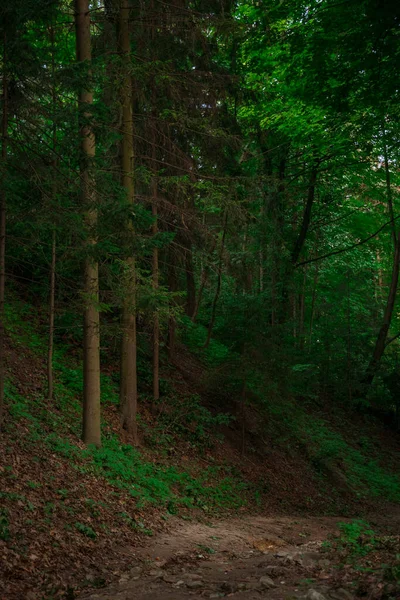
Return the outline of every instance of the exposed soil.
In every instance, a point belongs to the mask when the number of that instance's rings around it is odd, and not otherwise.
[[[206,598],[232,597],[236,600],[257,600],[264,598],[284,600],[298,598],[348,600],[356,597],[351,589],[331,586],[329,581],[331,564],[321,544],[329,535],[337,530],[337,523],[346,519],[330,517],[245,517],[216,522],[198,523],[175,520],[170,532],[164,533],[148,542],[145,547],[127,552],[128,571],[122,575],[118,583],[109,588],[79,597],[86,600],[181,600],[195,596]]]

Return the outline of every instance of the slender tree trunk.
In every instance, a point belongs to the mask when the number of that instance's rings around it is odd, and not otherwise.
[[[153,317],[153,398],[154,402],[158,401],[160,396],[159,387],[159,360],[160,338],[160,332],[159,315],[156,307]],[[156,151],[156,140],[154,135],[152,148],[153,158],[153,171],[154,169],[152,185],[152,214],[153,218],[152,233],[154,237],[158,234],[158,218],[157,195],[157,188],[156,167],[155,157]],[[153,247],[152,266],[152,278],[153,288],[156,294],[159,286],[159,251],[157,246]],[[153,127],[155,127],[155,121],[153,121]]]
[[[363,386],[371,386],[385,350],[387,337],[390,327],[396,299],[400,264],[400,232],[397,234],[394,218],[391,184],[387,149],[384,124],[382,126],[384,142],[384,153],[388,210],[392,221],[392,235],[394,242],[394,254],[392,272],[389,292],[383,317],[383,322],[379,331],[371,359],[362,382]]]
[[[294,290],[291,296],[292,311],[293,327],[293,338],[296,339],[297,337],[297,307],[296,302],[297,298],[296,291]]]
[[[88,444],[101,445],[100,414],[100,343],[99,312],[98,308],[99,294],[98,262],[90,255],[85,259],[84,282],[84,333],[83,366],[84,383],[83,398],[83,441]],[[80,128],[81,158],[80,168],[81,184],[81,202],[85,212],[84,215],[87,233],[87,247],[88,255],[97,241],[97,217],[95,184],[92,165],[95,154],[95,138],[93,130],[90,124],[90,107],[93,102],[93,93],[90,88],[91,44],[89,0],[75,0],[75,14],[77,61],[87,65],[88,69],[87,78],[88,86],[79,91],[79,108],[82,113],[84,123]]]
[[[7,155],[8,129],[8,85],[6,67],[7,69],[7,54],[6,56],[7,42],[6,35],[4,32],[3,46],[4,44],[3,67],[3,81],[2,92],[3,96],[2,117],[2,145],[1,149],[2,163],[2,180],[0,192],[0,430],[2,427],[4,412],[4,395],[5,373],[5,325],[4,321],[5,313],[5,254],[6,232],[6,190],[5,186]]]
[[[310,225],[312,208],[314,202],[315,196],[315,191],[318,169],[314,166],[311,172],[308,190],[308,195],[305,209],[303,215],[302,223],[299,234],[296,241],[291,257],[291,261],[294,266],[296,264],[301,253],[307,236],[309,225]]]
[[[51,252],[50,279],[49,314],[49,331],[48,346],[47,369],[47,379],[48,387],[47,394],[49,402],[53,400],[53,390],[54,386],[53,365],[54,339],[55,303],[55,288],[56,266],[56,230],[54,222],[53,224]],[[56,170],[57,166],[56,153],[57,133],[55,117],[56,105],[55,66],[55,47],[54,28],[52,24],[50,34],[52,49],[52,99],[53,117],[52,148],[54,156],[53,163],[53,179],[51,193],[51,197],[54,207],[57,193],[57,188],[56,179],[57,175]]]
[[[271,327],[273,330],[276,324],[276,273],[275,268],[276,270],[276,265],[275,263],[272,267],[271,274]]]
[[[156,309],[154,313],[153,334],[153,398],[155,402],[159,400],[159,359],[160,337],[160,330],[158,310]],[[154,248],[153,251],[153,287],[156,292],[159,286],[159,261],[158,248]],[[153,225],[153,235],[156,235],[158,230],[157,223],[157,206],[153,202],[152,211],[154,220]]]
[[[311,353],[312,342],[312,338],[314,318],[315,310],[316,295],[318,283],[319,273],[319,264],[316,262],[315,270],[312,295],[311,308],[310,320],[309,333],[309,350]]]
[[[307,265],[304,269],[302,288],[299,299],[299,328],[300,344],[300,348],[303,349],[304,345],[304,327],[305,305],[305,294],[306,290],[307,272]]]
[[[371,385],[379,365],[385,349],[386,341],[391,323],[397,292],[397,288],[399,276],[400,258],[400,231],[397,236],[393,262],[392,273],[390,287],[386,305],[383,318],[383,322],[379,331],[372,356],[364,377],[362,383],[367,386]]]
[[[168,360],[173,364],[175,355],[176,335],[176,320],[173,314],[169,317],[168,328]],[[171,293],[177,292],[178,287],[177,283],[177,279],[175,261],[175,257],[172,249],[170,248],[169,254],[168,277],[168,286]],[[175,300],[172,300],[172,301],[175,306]]]
[[[393,206],[391,183],[389,165],[386,136],[385,126],[383,120],[382,125],[383,147],[385,170],[386,186],[387,194],[387,198],[388,210],[391,221],[391,225],[392,237],[394,246],[396,246],[396,241],[397,237],[396,230],[395,218]]]
[[[52,237],[51,257],[50,276],[50,287],[49,310],[49,328],[48,351],[47,366],[48,400],[53,401],[53,391],[54,387],[53,378],[53,363],[54,341],[55,304],[55,286],[56,264],[56,232],[53,228]]]
[[[136,334],[136,286],[135,259],[129,255],[125,262],[125,296],[122,309],[122,334],[120,398],[122,418],[122,424],[134,444],[138,443],[136,418],[137,412],[137,357]],[[131,52],[129,26],[129,0],[120,0],[118,26],[118,51],[121,59],[122,79],[120,94],[122,109],[122,133],[121,156],[122,184],[125,189],[128,204],[134,205],[134,194],[133,163],[134,159],[133,144],[132,86],[130,67],[130,58]],[[132,226],[128,224],[129,233],[133,236]]]
[[[209,266],[207,263],[202,267],[201,280],[195,308],[194,313],[192,317],[192,322],[196,322],[197,317],[201,303],[202,297],[209,275]],[[214,252],[216,244],[216,238],[213,243],[212,247],[210,251],[210,257]]]
[[[201,276],[201,280],[198,294],[197,298],[194,312],[192,318],[192,322],[196,322],[196,321],[201,303],[203,292],[209,276],[209,270],[208,266],[204,266],[202,272]]]
[[[379,250],[378,248],[376,255],[376,257],[378,265],[378,287],[376,296],[377,300],[381,299],[382,297],[383,283],[383,274],[381,266],[381,259]]]
[[[185,261],[186,283],[187,290],[186,309],[186,313],[191,319],[195,311],[196,303],[196,287],[195,282],[193,261],[192,244],[190,240],[186,243],[185,254]]]
[[[153,173],[151,185],[152,207],[152,214],[153,218],[152,233],[155,238],[158,232],[158,210],[157,197],[158,193],[157,170],[157,138],[156,115],[157,95],[155,83],[153,81],[152,91],[153,111],[151,123],[152,129],[152,169]],[[160,398],[159,383],[160,328],[158,308],[155,308],[153,318],[153,402],[156,403]],[[155,245],[153,249],[152,262],[152,281],[154,292],[157,293],[159,286],[159,248]],[[151,41],[153,48],[153,60],[155,59],[156,27],[155,19],[153,19],[151,31]],[[151,12],[155,15],[155,11],[154,0],[151,0]]]
[[[212,307],[212,313],[207,335],[206,341],[204,345],[204,349],[208,347],[211,339],[212,331],[214,326],[216,314],[216,309],[221,289],[222,271],[223,255],[226,235],[228,214],[227,209],[225,211],[222,240],[221,241],[218,266],[218,272],[216,293],[215,294]]]
[[[245,453],[245,429],[246,425],[245,418],[246,393],[246,378],[244,378],[241,396],[241,411],[242,433],[242,437],[241,452],[243,456]]]
[[[353,401],[352,400],[352,374],[351,351],[351,313],[350,290],[350,277],[348,271],[347,276],[347,378],[348,394],[349,402]]]

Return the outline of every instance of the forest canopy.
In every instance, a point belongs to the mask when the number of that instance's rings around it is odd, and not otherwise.
[[[3,2],[0,15],[2,101],[0,245],[0,400],[3,407],[7,295],[17,293],[46,310],[48,398],[54,397],[54,349],[61,343],[73,345],[83,361],[83,440],[100,446],[100,373],[109,363],[117,364],[122,424],[133,444],[137,441],[138,394],[148,398],[155,411],[160,400],[160,360],[174,363],[177,344],[185,341],[220,369],[220,385],[236,396],[261,387],[274,394],[329,398],[330,402],[379,411],[399,420],[399,320],[397,290],[400,256],[398,200],[399,188],[399,12],[396,2],[377,0],[242,1],[173,2],[122,0],[89,1],[19,0]],[[141,375],[145,361],[152,363],[151,386]]]

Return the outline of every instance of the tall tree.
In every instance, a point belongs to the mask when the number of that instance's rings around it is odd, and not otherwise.
[[[97,201],[93,162],[95,157],[96,147],[95,135],[92,123],[91,107],[93,103],[93,98],[91,62],[92,58],[91,45],[91,24],[89,0],[75,0],[76,53],[78,62],[82,69],[80,75],[80,89],[78,98],[80,119],[80,143],[81,155],[80,159],[81,203],[83,209],[86,228],[86,254],[84,273],[84,332],[83,365],[84,382],[83,397],[83,441],[88,444],[101,445],[100,412],[100,330],[99,307],[99,280],[98,263],[94,253],[97,241],[97,224],[98,218],[96,202]]]
[[[0,430],[2,426],[4,407],[5,360],[5,325],[4,321],[5,315],[5,263],[6,241],[6,203],[7,199],[6,190],[6,180],[8,136],[8,114],[9,110],[8,103],[8,75],[7,70],[8,66],[7,47],[7,36],[6,29],[4,29],[3,40],[3,72],[2,95],[2,139],[1,137],[2,180],[0,186]]]
[[[120,388],[120,397],[123,425],[134,444],[137,444],[137,425],[136,421],[137,405],[137,366],[136,329],[136,274],[134,257],[130,254],[125,261],[125,297],[123,302],[122,319],[121,381]],[[126,202],[131,208],[134,203],[134,184],[133,173],[134,163],[132,98],[131,55],[130,33],[129,29],[130,15],[129,0],[120,0],[117,37],[121,71],[121,77],[120,98],[122,114],[121,168],[122,174],[122,184],[126,194]],[[127,225],[129,236],[133,237],[133,228],[130,219]]]

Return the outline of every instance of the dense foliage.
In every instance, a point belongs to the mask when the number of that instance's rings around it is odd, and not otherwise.
[[[49,304],[50,321],[42,326],[49,335],[49,395],[53,396],[54,345],[69,344],[83,357],[85,407],[85,420],[93,418],[93,406],[98,405],[98,355],[103,366],[118,365],[122,337],[121,400],[124,426],[135,439],[137,388],[140,402],[153,395],[154,411],[164,395],[158,361],[175,360],[176,343],[180,338],[218,370],[217,386],[245,405],[248,393],[299,398],[320,400],[383,411],[391,420],[399,419],[399,323],[396,294],[399,265],[398,215],[399,95],[396,75],[399,65],[399,18],[395,3],[375,0],[271,2],[175,2],[77,1],[74,6],[61,0],[33,2],[4,2],[1,9],[2,113],[0,304],[4,348],[4,316],[8,295],[16,291],[39,308]],[[142,366],[153,357],[153,392]],[[96,341],[95,315],[100,313],[101,348]],[[4,381],[4,349],[0,350],[0,370]],[[99,437],[89,437],[85,441],[99,443]]]

